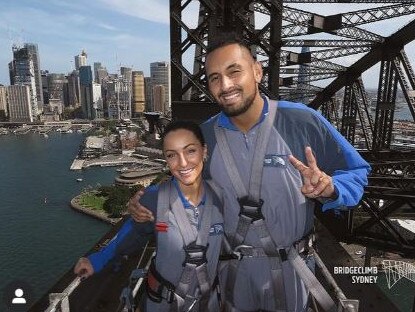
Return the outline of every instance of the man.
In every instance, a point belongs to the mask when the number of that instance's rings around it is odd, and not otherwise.
[[[325,292],[314,287],[315,279],[303,261],[312,259],[307,253],[313,226],[313,209],[317,198],[323,205],[321,210],[340,209],[357,205],[362,195],[370,168],[354,149],[320,114],[302,104],[281,101],[277,103],[260,95],[258,85],[263,77],[260,63],[255,61],[247,47],[241,42],[231,40],[218,43],[208,51],[205,66],[209,90],[223,111],[204,123],[202,127],[209,153],[205,175],[212,178],[220,186],[227,209],[224,211],[225,231],[229,240],[228,250],[239,260],[231,260],[220,274],[221,283],[225,290],[226,308],[230,311],[306,311],[308,293],[305,286],[315,295],[327,311],[335,308]],[[134,219],[141,222],[154,218],[138,203],[139,193],[130,201],[129,210]]]

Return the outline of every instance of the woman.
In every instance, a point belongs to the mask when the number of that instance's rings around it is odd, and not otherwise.
[[[139,202],[146,206],[157,216],[155,222],[139,224],[129,219],[116,236],[102,251],[79,260],[74,270],[76,274],[86,277],[102,269],[106,263],[128,245],[132,244],[143,246],[152,234],[156,236],[157,246],[156,255],[152,262],[147,279],[147,299],[142,311],[219,311],[216,292],[213,288],[223,234],[223,219],[219,209],[220,201],[207,182],[202,179],[203,162],[207,155],[207,148],[201,130],[194,122],[178,121],[167,126],[162,138],[164,156],[173,177],[159,186],[149,186]]]

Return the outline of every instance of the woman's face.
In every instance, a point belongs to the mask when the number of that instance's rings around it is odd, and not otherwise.
[[[164,139],[163,150],[168,167],[173,175],[181,185],[189,186],[200,180],[203,167],[203,158],[207,155],[207,150],[190,130],[183,129],[179,129],[169,132]]]

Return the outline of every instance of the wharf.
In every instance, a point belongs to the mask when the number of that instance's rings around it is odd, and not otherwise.
[[[83,167],[85,160],[81,159],[74,159],[74,160],[70,168],[70,170],[81,170]]]
[[[76,158],[73,162],[70,168],[72,170],[80,170],[83,168],[87,168],[93,166],[109,167],[110,166],[120,166],[130,164],[134,164],[142,166],[159,168],[163,166],[158,163],[154,162],[150,160],[145,160],[139,159],[125,155],[106,155],[98,158],[88,159],[80,159]]]

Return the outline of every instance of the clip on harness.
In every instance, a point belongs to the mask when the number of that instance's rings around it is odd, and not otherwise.
[[[236,231],[225,248],[229,248],[240,260],[242,257],[239,249],[248,249],[253,246],[243,245],[249,230],[252,226],[260,240],[262,248],[253,248],[259,250],[269,258],[270,262],[273,288],[275,301],[275,309],[282,312],[287,310],[285,292],[282,269],[282,262],[288,259],[309,290],[320,304],[326,311],[330,311],[334,309],[335,305],[332,299],[325,290],[300,256],[295,248],[289,248],[288,251],[284,248],[278,248],[273,239],[266,225],[262,211],[263,200],[260,198],[263,169],[263,160],[265,156],[270,134],[275,118],[277,107],[277,102],[269,100],[269,112],[265,119],[259,126],[251,170],[249,184],[249,190],[247,190],[238,171],[235,160],[228,144],[226,136],[226,131],[216,123],[214,127],[215,134],[219,150],[224,162],[229,177],[238,197],[238,201],[240,206],[239,218]],[[236,281],[237,273],[240,261],[236,260],[231,260],[229,265],[226,289],[226,301],[231,311],[237,311],[234,307],[233,291]]]
[[[156,302],[160,302],[164,299],[171,304],[170,312],[191,311],[194,307],[203,306],[207,309],[211,285],[207,269],[207,259],[206,254],[208,246],[208,239],[213,205],[211,194],[206,189],[206,203],[202,214],[199,232],[190,223],[187,214],[175,187],[169,181],[160,185],[157,210],[157,222],[168,222],[168,213],[171,209],[176,221],[183,240],[185,255],[185,260],[183,263],[183,269],[179,283],[176,287],[170,282],[163,278],[156,270],[154,258],[150,267],[147,280],[147,292],[150,299]],[[198,288],[194,297],[189,294],[190,286],[196,277]]]

